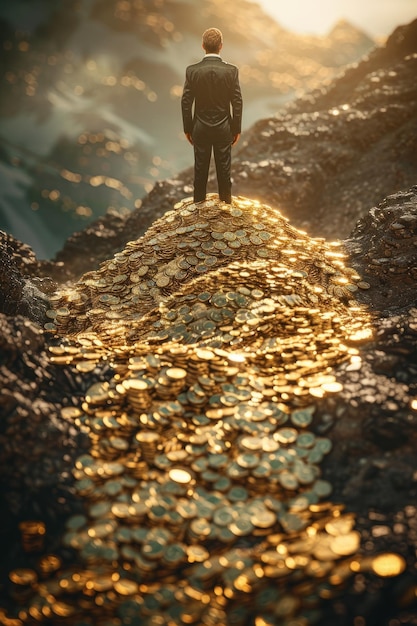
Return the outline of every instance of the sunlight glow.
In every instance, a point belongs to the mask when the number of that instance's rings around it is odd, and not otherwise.
[[[284,2],[280,0],[252,0],[258,4],[283,27],[294,32],[322,35],[326,34],[340,20],[345,19],[372,36],[387,36],[399,25],[408,23],[417,17],[417,9],[415,0],[369,0],[365,3],[361,0],[340,0],[336,3],[332,0],[319,0],[315,2],[308,0],[292,0],[292,2]]]

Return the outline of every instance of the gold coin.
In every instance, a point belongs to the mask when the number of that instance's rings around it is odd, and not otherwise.
[[[252,468],[256,467],[259,463],[259,457],[255,454],[244,453],[237,456],[236,461],[242,468]]]
[[[222,507],[215,511],[213,515],[213,522],[219,526],[227,526],[233,522],[238,514],[230,507]]]
[[[395,553],[384,553],[377,556],[372,559],[372,569],[378,576],[385,577],[393,577],[398,575],[405,571],[406,566],[406,562],[404,558],[400,555]]]
[[[179,468],[172,468],[168,473],[169,478],[173,481],[180,484],[188,484],[192,479],[192,474],[187,470]]]
[[[170,284],[171,280],[170,276],[166,275],[167,274],[163,274],[155,277],[155,281],[157,286],[162,288],[167,286]]]
[[[211,528],[210,524],[206,519],[202,518],[197,518],[191,522],[190,526],[190,530],[198,537],[205,537],[209,536],[211,532]]]
[[[136,434],[136,438],[140,443],[147,444],[153,444],[157,443],[160,439],[160,435],[156,432],[150,431],[141,431]]]
[[[311,424],[313,418],[313,414],[315,410],[315,406],[311,407],[308,407],[291,412],[291,420],[294,426],[301,427],[305,428]]]
[[[190,563],[203,563],[209,558],[210,554],[207,549],[202,546],[198,545],[191,545],[186,548],[187,558]]]
[[[232,534],[238,536],[238,537],[245,536],[249,534],[253,531],[254,527],[252,521],[248,518],[244,517],[240,517],[240,518],[229,524],[228,527]]]
[[[9,576],[10,580],[15,584],[24,586],[27,585],[32,585],[36,583],[38,577],[35,571],[31,569],[25,568],[18,568],[10,571]]]
[[[321,498],[327,497],[331,494],[332,488],[331,484],[329,482],[322,479],[317,479],[313,486],[313,491]]]
[[[54,613],[60,617],[68,617],[74,613],[76,608],[67,603],[60,601],[54,601],[51,608],[53,612]]]
[[[263,510],[252,515],[251,520],[252,523],[255,527],[264,529],[269,528],[275,524],[277,520],[276,514],[273,511]]]
[[[76,369],[79,371],[83,373],[87,373],[92,371],[96,368],[97,364],[95,361],[79,361],[76,365]]]
[[[337,382],[330,382],[328,383],[324,383],[321,385],[322,389],[326,392],[332,393],[336,393],[341,391],[343,390],[343,386],[341,383]]]
[[[342,534],[332,538],[330,545],[331,550],[336,554],[340,556],[346,556],[351,555],[358,551],[360,544],[360,540],[361,538],[359,532],[355,531],[352,531],[346,534]]]
[[[173,380],[182,380],[187,377],[187,372],[185,369],[177,367],[170,367],[165,372],[167,377]]]
[[[150,381],[139,378],[129,378],[123,381],[122,385],[128,392],[129,390],[136,391],[145,391],[150,388]]]
[[[245,436],[247,437],[243,437],[239,445],[245,449],[252,451],[256,451],[262,449],[263,445],[263,440],[259,437],[249,436]]]
[[[149,266],[145,265],[140,266],[142,267],[137,268],[136,273],[139,277],[142,277],[146,275],[149,270]]]
[[[115,502],[111,507],[111,512],[118,518],[128,518],[131,514],[130,510],[129,505],[128,503],[120,502]]]
[[[93,579],[92,584],[93,589],[98,592],[102,592],[107,591],[113,588],[114,582],[111,576],[110,575],[108,576],[100,576]]]
[[[132,595],[138,592],[139,586],[137,582],[133,580],[124,578],[121,578],[114,583],[114,589],[119,595],[128,596]]]
[[[74,419],[81,416],[82,412],[79,408],[71,406],[72,407],[65,407],[61,409],[61,416],[65,419]]]
[[[282,428],[277,431],[275,435],[275,439],[280,443],[285,444],[287,444],[295,442],[297,438],[298,432],[296,429],[292,428]]]
[[[335,536],[344,535],[348,534],[352,529],[354,525],[354,518],[346,515],[342,517],[334,518],[325,524],[325,530],[330,534]]]

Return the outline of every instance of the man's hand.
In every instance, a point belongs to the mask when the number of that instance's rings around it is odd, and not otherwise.
[[[233,140],[231,145],[234,146],[238,142],[240,137],[240,133],[237,134],[233,136]]]
[[[193,142],[192,137],[190,133],[185,133],[185,135],[188,141],[192,146],[193,144]]]

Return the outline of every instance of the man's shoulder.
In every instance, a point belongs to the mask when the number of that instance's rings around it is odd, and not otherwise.
[[[224,64],[228,66],[230,68],[234,70],[237,70],[238,69],[237,66],[227,61],[222,60]]]
[[[186,67],[186,71],[192,71],[195,69],[197,69],[203,65],[203,60],[199,60],[201,61],[189,65]]]
[[[208,59],[204,58],[197,62],[187,66],[186,71],[188,72],[192,72],[201,68],[207,67],[210,62]],[[238,70],[237,66],[216,56],[214,64],[224,68],[226,67],[233,71]]]
[[[238,67],[235,65],[226,61],[222,60],[222,65],[221,63],[223,73],[224,73],[229,76],[233,79],[237,78],[238,74]]]

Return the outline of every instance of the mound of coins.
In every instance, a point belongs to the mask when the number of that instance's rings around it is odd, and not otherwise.
[[[53,307],[47,314],[51,321],[46,324],[47,329],[63,334],[75,333],[88,329],[105,331],[114,326],[120,332],[120,322],[138,319],[168,297],[200,276],[215,278],[233,261],[249,261],[271,262],[299,272],[299,280],[317,288],[319,296],[327,295],[335,300],[349,300],[356,290],[367,286],[354,271],[343,265],[344,256],[338,244],[328,244],[322,239],[312,239],[306,234],[292,227],[276,209],[242,197],[234,198],[231,205],[219,203],[212,193],[206,202],[195,205],[191,200],[183,201],[153,224],[144,236],[127,244],[124,250],[102,264],[99,270],[86,273],[78,283],[59,292],[51,299]]]
[[[344,263],[340,248],[295,230],[276,210],[244,198],[234,198],[230,207],[212,197],[197,206],[187,199],[155,223],[142,239],[130,242],[122,252],[53,297],[45,328],[51,332],[50,360],[89,374],[106,367],[106,376],[89,385],[79,405],[64,407],[61,417],[90,436],[90,450],[77,458],[73,472],[75,488],[84,510],[66,521],[61,550],[75,554],[73,565],[48,552],[36,566],[9,573],[14,596],[22,599],[6,618],[17,624],[44,623],[99,626],[210,625],[304,626],[320,623],[321,602],[338,594],[348,579],[363,568],[388,577],[404,569],[400,555],[382,555],[373,564],[360,562],[360,537],[351,514],[329,500],[332,485],[321,476],[320,463],[331,450],[331,440],[317,432],[317,399],[341,389],[334,369],[342,360],[357,359],[357,345],[371,336],[371,321],[365,309],[356,305],[352,293],[367,286]]]

